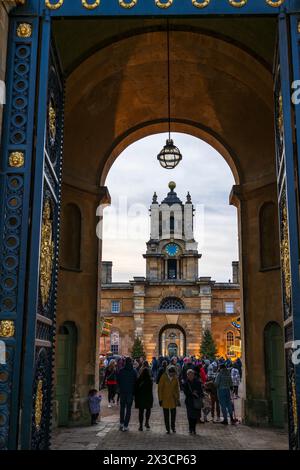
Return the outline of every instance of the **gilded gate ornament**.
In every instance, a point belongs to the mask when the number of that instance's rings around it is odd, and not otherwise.
[[[9,166],[13,168],[19,168],[23,166],[24,166],[25,161],[25,157],[23,152],[11,152],[9,156]]]
[[[43,384],[42,380],[39,380],[38,382],[36,395],[35,410],[35,424],[38,429],[40,428],[42,419],[43,399]]]
[[[52,10],[54,10],[58,9],[62,7],[64,3],[64,0],[59,0],[55,3],[52,3],[53,0],[45,0],[45,3],[46,7]]]
[[[229,0],[230,5],[233,5],[231,6],[239,8],[245,6],[247,4],[248,0]]]
[[[45,203],[43,213],[43,219],[41,233],[41,243],[40,266],[40,287],[41,299],[43,307],[47,304],[49,297],[51,287],[52,277],[53,261],[54,252],[53,229],[53,223],[51,215],[51,205],[48,199]]]
[[[14,337],[15,333],[15,325],[13,321],[7,320],[2,320],[4,321],[0,321],[0,337],[9,338],[10,338]]]
[[[196,0],[192,0],[192,2],[193,6],[194,6],[198,8],[204,8],[208,6],[211,0],[201,0],[203,1]]]
[[[287,211],[286,206],[284,206],[282,212],[282,222],[281,220],[282,228],[281,253],[281,258],[283,274],[284,279],[285,291],[286,302],[290,305],[291,299],[291,284],[290,261],[289,237],[288,228]]]
[[[286,0],[266,0],[266,2],[269,6],[277,8],[277,7],[281,6],[284,2]]]
[[[54,143],[55,142],[57,127],[57,119],[56,112],[53,101],[51,99],[49,104],[48,111],[48,119],[49,133],[51,141],[51,143]]]
[[[155,0],[155,3],[157,7],[165,9],[170,7],[173,3],[173,0],[167,0],[163,1],[159,0]]]
[[[283,133],[283,126],[284,122],[283,111],[283,100],[281,92],[278,98],[278,116],[277,120],[278,124],[278,128],[281,133]]]
[[[32,25],[28,23],[20,23],[17,28],[17,36],[21,38],[30,38],[32,35]]]
[[[128,9],[132,8],[137,4],[138,0],[130,0],[132,1],[124,0],[119,0],[119,3],[122,8]]]
[[[297,404],[296,387],[295,380],[293,380],[292,383],[291,397],[292,403],[293,420],[294,428],[294,433],[297,434],[298,430],[298,419]]]
[[[86,0],[82,0],[82,4],[84,8],[91,10],[95,9],[96,8],[100,5],[101,1],[102,0],[96,0],[92,3],[88,3],[88,1]]]

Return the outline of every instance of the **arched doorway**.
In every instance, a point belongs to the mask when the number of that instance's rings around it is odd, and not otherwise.
[[[179,325],[166,325],[160,330],[159,337],[159,353],[161,356],[168,357],[178,356],[179,357],[186,355],[186,334],[184,329]]]
[[[66,322],[60,327],[57,339],[57,352],[56,359],[57,363],[56,370],[56,393],[55,393],[57,404],[57,422],[58,426],[66,426],[69,424],[70,414],[70,402],[72,394],[72,387],[75,382],[76,356],[77,346],[77,328],[73,322]]]
[[[265,348],[265,364],[266,376],[267,396],[269,400],[270,408],[270,422],[276,426],[283,427],[285,421],[285,413],[284,411],[286,399],[285,380],[285,374],[283,346],[284,346],[282,328],[276,322],[270,322],[265,328],[264,334]]]

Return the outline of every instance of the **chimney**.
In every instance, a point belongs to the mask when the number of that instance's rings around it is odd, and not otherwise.
[[[236,284],[239,284],[239,262],[237,261],[233,261],[232,264],[232,282]]]
[[[113,263],[110,261],[104,261],[103,260],[102,265],[101,284],[111,284],[112,282],[112,269]]]

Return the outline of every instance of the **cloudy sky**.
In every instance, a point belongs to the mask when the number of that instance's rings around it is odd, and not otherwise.
[[[146,249],[146,243],[150,236],[150,226],[149,209],[154,191],[157,191],[159,203],[167,195],[169,181],[175,181],[177,185],[175,191],[184,203],[189,190],[196,210],[195,219],[195,238],[199,244],[199,252],[203,254],[199,264],[199,276],[209,276],[218,281],[227,281],[232,278],[231,269],[231,262],[238,259],[237,210],[228,204],[229,196],[234,181],[230,168],[220,154],[201,140],[185,134],[172,134],[173,139],[183,155],[183,160],[175,170],[166,170],[160,167],[156,157],[165,143],[167,134],[158,134],[143,139],[129,146],[119,157],[111,168],[106,181],[112,200],[112,205],[104,210],[103,241],[103,260],[113,262],[113,282],[127,281],[135,276],[145,276],[145,261],[142,256]]]

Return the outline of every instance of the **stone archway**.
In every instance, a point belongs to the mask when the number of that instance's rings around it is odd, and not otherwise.
[[[192,31],[174,30],[172,34],[171,67],[173,78],[171,111],[172,115],[172,130],[187,132],[205,140],[215,147],[227,161],[232,170],[236,183],[231,194],[231,203],[237,207],[240,237],[240,258],[243,288],[247,291],[241,316],[245,320],[242,330],[247,335],[245,364],[257,364],[257,369],[249,367],[245,389],[251,391],[246,405],[248,421],[259,423],[265,389],[263,363],[258,359],[263,357],[263,339],[257,341],[257,333],[269,319],[271,311],[274,321],[281,321],[280,295],[281,291],[279,270],[259,272],[259,253],[258,208],[267,200],[277,202],[274,157],[273,102],[273,85],[271,72],[264,62],[238,45],[215,35]],[[166,129],[167,121],[164,80],[166,73],[164,50],[161,46],[165,39],[165,31],[148,31],[131,36],[119,38],[96,51],[71,71],[66,83],[66,128],[63,193],[64,203],[80,201],[85,205],[86,221],[86,238],[83,242],[85,253],[83,272],[70,278],[70,273],[60,272],[58,318],[67,306],[82,321],[83,335],[95,338],[94,323],[83,320],[82,307],[88,316],[97,310],[96,302],[97,268],[94,261],[98,255],[97,243],[93,236],[95,210],[105,193],[103,186],[109,169],[122,150],[135,140],[157,131]],[[88,298],[87,305],[74,301],[82,290],[83,282]],[[266,308],[264,299],[267,292],[272,304]],[[259,368],[261,380],[257,382],[257,372]],[[81,359],[91,354],[87,349]],[[69,294],[67,297],[64,285],[68,285]],[[82,391],[87,388],[82,382]]]
[[[161,328],[158,337],[159,355],[164,357],[169,356],[169,357],[176,356],[181,357],[186,355],[187,343],[186,333],[183,327],[177,324],[167,324]]]

